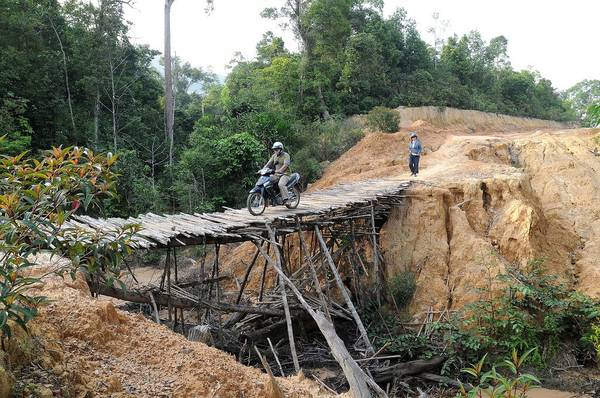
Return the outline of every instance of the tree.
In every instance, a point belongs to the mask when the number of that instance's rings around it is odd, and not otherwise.
[[[562,95],[562,96],[574,110],[578,118],[583,121],[587,118],[587,110],[590,105],[600,102],[600,80],[591,80],[585,79],[566,90]]]
[[[164,114],[165,122],[165,137],[169,143],[169,167],[173,167],[173,140],[174,118],[174,105],[173,82],[172,72],[171,49],[170,22],[170,17],[171,7],[174,1],[175,0],[165,0],[164,9],[164,52],[165,96]]]
[[[445,44],[445,40],[444,35],[449,25],[449,20],[441,19],[439,12],[434,12],[432,15],[433,22],[433,26],[429,27],[427,32],[432,34],[434,39],[433,54],[433,64],[435,68],[440,56],[441,50]]]

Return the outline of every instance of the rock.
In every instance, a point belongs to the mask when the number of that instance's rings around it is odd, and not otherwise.
[[[117,324],[121,322],[121,317],[118,313],[114,306],[111,302],[103,302],[100,309],[101,313],[101,318],[105,321],[109,322],[110,323]]]
[[[14,386],[15,382],[14,376],[3,367],[0,366],[0,398],[6,398],[10,397],[10,392]]]
[[[114,393],[121,392],[123,389],[122,385],[118,377],[114,375],[111,375],[108,379],[108,385],[107,392],[112,393]]]
[[[34,392],[34,396],[41,398],[52,398],[55,396],[54,395],[51,389],[45,386],[37,386]]]

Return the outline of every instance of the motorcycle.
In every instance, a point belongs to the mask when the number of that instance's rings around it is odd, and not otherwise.
[[[275,170],[268,168],[263,168],[257,172],[260,176],[254,187],[249,192],[247,200],[247,207],[249,212],[253,215],[257,216],[262,214],[265,210],[267,206],[276,206],[284,204],[276,179],[271,177],[275,174]],[[286,186],[288,190],[288,194],[289,198],[285,205],[288,209],[294,209],[298,207],[300,200],[300,191],[298,185],[300,178],[299,173],[292,173]]]

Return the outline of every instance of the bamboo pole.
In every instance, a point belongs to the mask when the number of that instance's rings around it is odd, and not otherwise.
[[[255,254],[251,262],[247,268],[242,282],[239,291],[238,295],[236,299],[236,304],[239,304],[241,300],[242,295],[250,275],[252,269],[255,264],[260,253],[260,251],[256,250]],[[262,246],[263,242],[261,242]]]
[[[167,249],[166,263],[167,273],[167,284],[168,306],[168,319],[170,323],[172,320],[172,312],[171,314],[172,307],[170,297],[171,299],[171,250],[170,245]]]
[[[261,273],[260,289],[259,294],[258,301],[261,302],[263,298],[264,289],[265,285],[266,273],[267,271],[268,261],[265,259],[263,270],[262,275]],[[267,247],[267,253],[270,246],[270,242]],[[262,240],[261,242],[261,247],[262,245]]]
[[[372,398],[370,387],[375,391],[379,397],[387,397],[387,395],[374,381],[374,380],[363,371],[349,353],[343,342],[336,333],[333,323],[327,319],[321,311],[313,309],[306,301],[300,292],[272,258],[261,248],[259,248],[263,256],[276,271],[282,279],[292,290],[303,307],[315,321],[320,330],[327,341],[333,356],[341,367],[348,382],[352,397],[357,398]],[[258,242],[253,241],[258,248]]]
[[[338,287],[342,294],[358,328],[367,349],[367,352],[371,354],[374,353],[374,349],[368,337],[366,330],[346,289],[343,283],[333,260],[320,231],[319,227],[315,225],[315,233],[320,243],[328,263],[337,283]]]
[[[382,294],[381,290],[382,288],[381,273],[379,261],[379,255],[378,251],[376,229],[375,225],[374,208],[374,204],[375,203],[371,202],[371,215],[372,233],[373,255],[374,272],[375,286],[375,293],[377,302],[379,307],[381,307],[382,298],[381,295]]]
[[[280,278],[281,294],[282,300],[284,308],[287,327],[289,341],[294,367],[297,374],[300,370],[300,367],[295,345],[292,321],[287,298],[287,294],[284,281]],[[269,234],[271,241],[274,242],[273,244],[277,266],[282,269],[281,257],[279,249],[276,238],[275,232],[266,224]],[[257,250],[261,250],[260,245]]]
[[[298,219],[296,219],[297,225],[298,227],[299,245],[301,257],[305,257],[309,265],[310,272],[313,279],[314,285],[319,297],[321,304],[322,308],[325,312],[327,317],[331,322],[331,314],[329,313],[329,309],[326,298],[321,288],[319,280],[311,257],[307,251],[306,245],[302,233]]]
[[[285,373],[284,372],[280,361],[276,351],[274,347],[270,338],[268,337],[267,336],[267,340],[269,344],[271,350],[277,363],[281,373],[282,378],[283,377],[285,377]]]

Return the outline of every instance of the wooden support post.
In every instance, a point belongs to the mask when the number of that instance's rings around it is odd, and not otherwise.
[[[272,258],[261,248],[259,248],[263,256],[276,271],[282,279],[292,290],[303,307],[315,321],[321,332],[327,341],[333,356],[341,367],[350,387],[350,392],[353,398],[368,398],[372,397],[371,391],[369,387],[373,389],[379,397],[387,397],[386,393],[361,369],[349,353],[343,342],[336,333],[333,323],[327,319],[321,311],[313,309],[306,301],[299,290],[295,286],[291,280],[287,277]],[[259,247],[255,240],[255,245]]]
[[[215,257],[213,260],[213,264],[212,268],[211,279],[215,279],[216,275],[217,265],[217,255],[219,248],[218,244],[214,244],[214,253]],[[208,295],[207,300],[211,302],[212,298],[213,283],[211,283],[210,285],[209,283]],[[208,316],[210,312],[210,308],[207,308],[205,312],[205,318],[208,318]]]
[[[236,304],[239,304],[241,300],[242,295],[248,280],[252,269],[256,262],[259,254],[260,254],[260,250],[256,250],[255,254],[251,262],[247,268],[242,282],[239,291],[238,295],[236,299]],[[261,242],[262,246],[263,242]]]
[[[315,288],[317,292],[321,303],[322,310],[323,309],[328,319],[331,321],[331,316],[328,305],[327,300],[321,288],[320,282],[315,268],[311,257],[307,250],[304,239],[303,234],[298,219],[296,219],[298,229],[300,256],[301,259],[303,256],[308,263]]]
[[[371,214],[372,234],[373,254],[374,274],[375,294],[378,305],[378,307],[381,307],[382,299],[382,282],[380,266],[379,259],[380,258],[378,250],[376,230],[375,224],[374,209],[374,204],[375,203],[371,202]]]
[[[154,312],[156,323],[160,324],[161,323],[160,320],[159,313],[154,297],[153,293],[150,290],[148,293],[151,300],[151,302]]]
[[[170,246],[168,247],[167,248],[166,265],[167,271],[167,284],[168,306],[168,319],[170,323],[172,320],[172,315],[171,310],[172,312],[171,299],[170,301],[171,295],[171,259],[170,254],[171,256],[171,250]]]
[[[265,258],[265,260],[262,275],[261,274],[260,289],[259,294],[258,301],[261,302],[263,298],[264,289],[265,285],[266,274],[267,270],[268,262]],[[270,246],[270,242],[267,248],[267,253]],[[262,240],[261,243],[262,245]]]
[[[342,294],[358,328],[369,354],[374,354],[374,349],[368,337],[366,330],[346,289],[335,265],[330,253],[322,236],[318,226],[315,226],[315,233],[320,243],[328,263],[337,283],[338,287]]]
[[[352,250],[354,255],[358,260],[366,276],[369,276],[368,271],[364,264],[360,255],[356,249],[356,238],[355,233],[354,224],[353,220],[350,220],[351,230],[351,242]]]
[[[216,244],[215,249],[215,267],[216,273],[215,277],[217,278],[216,285],[216,295],[217,301],[220,301],[221,292],[220,289],[220,283],[218,279],[219,277],[219,254],[220,244]]]
[[[287,327],[289,343],[293,361],[294,366],[296,373],[300,372],[300,367],[295,345],[292,321],[287,298],[287,294],[284,281],[280,279],[280,283],[282,300],[284,308]],[[273,243],[274,250],[275,254],[276,263],[279,268],[283,270],[282,266],[280,252],[277,242],[275,233],[268,224],[266,224],[267,230],[268,228],[270,238]],[[261,250],[260,245],[257,250]]]
[[[176,249],[174,246],[173,249],[174,268],[175,284],[178,284],[178,267],[177,258]]]
[[[206,237],[203,237],[203,250],[201,259],[200,264],[200,277],[202,281],[206,278],[205,270],[206,252]],[[203,283],[198,290],[198,299],[199,301],[204,298],[204,294],[206,288]],[[202,312],[199,307],[197,310],[197,323],[199,324],[202,319]]]

